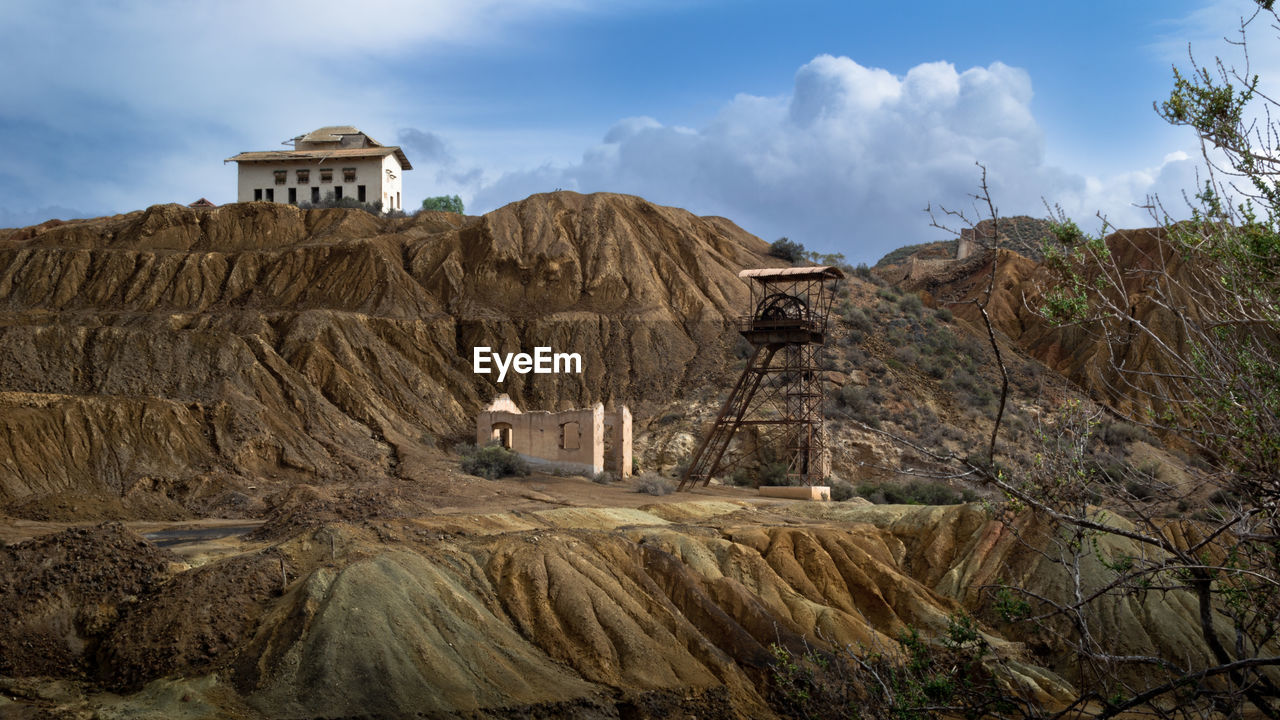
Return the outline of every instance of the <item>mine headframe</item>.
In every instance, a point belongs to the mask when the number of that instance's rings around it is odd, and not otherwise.
[[[824,345],[828,318],[835,296],[835,283],[845,275],[836,267],[818,266],[775,269],[752,269],[740,271],[739,276],[750,281],[750,314],[739,319],[739,332],[752,346],[752,353],[742,373],[695,452],[678,488],[685,491],[698,484],[705,486],[723,470],[737,467],[745,450],[730,451],[730,443],[740,428],[753,427],[756,447],[767,447],[788,463],[788,483],[803,485],[819,484],[829,473],[823,418],[822,374],[817,362],[817,348]]]

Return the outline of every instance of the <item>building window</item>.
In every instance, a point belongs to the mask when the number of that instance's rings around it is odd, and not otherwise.
[[[263,198],[263,190],[260,188],[254,188],[254,201],[261,201]]]
[[[297,187],[289,187],[288,190],[288,202],[291,204],[297,204]]]
[[[320,202],[320,188],[313,186],[311,189],[311,201],[314,205]]]
[[[309,170],[305,169],[296,170],[296,176],[297,184],[302,185],[309,184]]]
[[[320,183],[331,183],[332,181],[333,172],[332,169],[320,169]]]
[[[265,199],[269,202],[274,202],[274,188],[267,188],[265,191],[266,198]]]
[[[334,200],[340,201],[343,197],[343,188],[340,184],[334,187]]]
[[[578,422],[567,422],[560,425],[560,448],[568,450],[576,450],[580,449],[580,427]]]
[[[277,170],[273,172],[275,184],[280,185],[286,184],[287,180],[287,170]]]
[[[352,167],[343,168],[343,178],[344,182],[351,183],[356,181],[356,168]]]
[[[357,185],[357,200],[362,203],[366,202],[366,185]]]
[[[395,195],[395,209],[401,209],[400,198],[400,193],[398,190]]]

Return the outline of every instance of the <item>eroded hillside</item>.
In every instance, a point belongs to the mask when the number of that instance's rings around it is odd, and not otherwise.
[[[1017,582],[1058,599],[1078,591],[1065,569],[1025,550],[1024,542],[1042,542],[1043,529],[1024,523],[1004,524],[977,506],[925,507],[703,501],[653,504],[634,509],[569,507],[526,513],[459,514],[350,524],[335,522],[275,543],[243,542],[233,554],[193,568],[115,525],[64,532],[0,550],[0,595],[25,585],[22,603],[7,606],[0,648],[39,648],[44,665],[11,653],[3,689],[0,710],[28,708],[66,717],[85,712],[262,718],[359,717],[770,717],[771,648],[895,648],[897,635],[910,625],[930,636],[943,633],[952,615],[965,610],[986,619],[984,634],[1001,662],[1000,681],[1010,691],[1047,705],[1072,695],[1074,662],[1045,639],[1006,635],[990,609],[988,583]],[[1089,621],[1117,652],[1196,658],[1194,602],[1174,592],[1116,598]],[[1134,551],[1120,542],[1106,541],[1082,569],[1080,592],[1100,588],[1108,576],[1103,561]],[[30,557],[76,557],[91,546],[97,574],[89,575],[66,563],[32,564]],[[94,615],[74,610],[92,599]]]
[[[742,266],[767,264],[763,243],[722,218],[703,218],[627,196],[559,193],[531,197],[476,219],[436,212],[391,221],[354,210],[300,210],[291,206],[251,203],[198,211],[170,204],[113,218],[38,225],[0,235],[0,425],[0,496],[9,514],[33,517],[165,517],[253,514],[267,488],[293,483],[380,477],[422,479],[424,458],[438,443],[466,435],[475,411],[501,390],[526,407],[553,409],[602,401],[644,408],[697,385],[719,369],[730,338],[724,316],[739,312],[746,290],[735,274]],[[582,375],[514,375],[501,385],[471,371],[471,351],[479,345],[510,353],[543,345],[583,356]]]
[[[765,244],[732,224],[624,196],[557,193],[530,198],[477,218],[431,212],[395,220],[352,212],[245,203],[202,212],[166,205],[123,216],[0,232],[0,517],[0,660],[0,715],[20,717],[396,717],[756,718],[774,715],[777,651],[895,650],[904,629],[938,638],[962,612],[976,618],[1001,690],[1050,708],[1083,688],[1078,663],[1049,620],[1030,631],[997,613],[992,593],[1010,583],[1056,602],[1102,590],[1119,562],[1142,551],[1110,536],[1100,539],[1073,574],[1051,560],[1065,539],[1027,515],[999,514],[953,473],[957,460],[983,452],[996,414],[998,379],[986,334],[960,302],[986,279],[986,256],[889,281],[867,270],[841,283],[821,360],[828,376],[827,421],[839,489],[871,499],[813,505],[761,500],[751,487],[776,465],[760,447],[756,466],[733,468],[727,483],[660,500],[637,493],[639,483],[542,474],[495,480],[463,475],[448,445],[470,435],[473,413],[499,391],[530,409],[626,402],[636,413],[636,450],[642,470],[670,472],[685,459],[746,357],[731,321],[748,303],[741,267],[776,265]],[[1032,262],[1004,256],[992,306],[1013,384],[996,453],[1011,473],[1028,467],[1059,406],[1079,398],[1078,372],[1061,357],[1086,357],[1090,348],[1060,336],[1061,353],[1045,352],[1016,292],[1037,272]],[[1089,630],[1123,653],[1204,662],[1195,606],[1181,591],[1141,594],[1101,592]],[[505,384],[471,372],[471,347],[516,351],[542,345],[583,354],[583,375],[513,375]],[[1087,440],[1097,465],[1173,462],[1157,441],[1103,427]],[[1170,537],[1195,538],[1196,524],[1169,520]],[[1192,482],[1172,466],[1146,479]]]

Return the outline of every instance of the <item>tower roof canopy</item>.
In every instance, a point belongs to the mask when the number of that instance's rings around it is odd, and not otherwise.
[[[798,280],[821,279],[836,279],[845,277],[841,270],[832,266],[811,266],[807,267],[771,268],[746,269],[739,272],[738,276],[745,279],[750,278],[762,283],[771,280]]]

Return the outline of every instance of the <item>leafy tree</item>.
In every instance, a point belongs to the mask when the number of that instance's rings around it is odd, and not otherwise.
[[[984,178],[977,198],[994,229],[980,241],[992,262],[986,290],[973,301],[984,324],[1002,381],[1000,403],[986,451],[965,457],[912,446],[935,460],[956,462],[1006,496],[994,509],[1045,569],[1064,579],[1063,587],[1046,589],[996,583],[986,588],[1000,621],[1020,624],[1026,634],[1069,652],[1079,695],[1066,709],[1029,708],[1024,716],[1109,718],[1132,713],[1150,717],[1280,717],[1280,184],[1280,126],[1270,121],[1280,107],[1258,91],[1258,77],[1218,60],[1206,69],[1193,61],[1190,72],[1176,70],[1170,98],[1155,107],[1166,122],[1195,129],[1204,149],[1207,177],[1193,200],[1190,221],[1173,222],[1157,198],[1149,204],[1160,228],[1139,233],[1112,233],[1104,218],[1100,232],[1090,235],[1059,211],[1043,258],[1051,275],[1038,300],[1043,316],[1077,338],[1093,337],[1103,349],[1099,374],[1110,392],[1137,408],[1130,419],[1174,443],[1190,443],[1205,473],[1189,482],[1170,481],[1156,472],[1100,466],[1089,450],[1102,428],[1101,411],[1070,403],[1039,432],[1035,466],[1016,472],[1002,466],[996,455],[1009,379],[987,309],[995,288],[1000,222]],[[1154,602],[1191,608],[1203,654],[1125,653],[1113,638],[1100,633],[1099,620],[1119,606],[1138,607]],[[1269,1],[1258,0],[1259,12],[1242,23],[1242,34],[1261,17],[1280,27]]]
[[[458,195],[444,195],[442,196],[429,197],[423,200],[422,205],[422,210],[450,212],[460,214],[464,214],[464,206],[463,202]]]
[[[1130,472],[1122,477],[1088,462],[1085,449],[1100,419],[1078,407],[1067,407],[1052,433],[1042,433],[1039,466],[1021,478],[996,466],[994,436],[988,457],[969,466],[1006,494],[1010,508],[1026,508],[1053,527],[1048,556],[1077,580],[1074,592],[1053,598],[1017,587],[1000,590],[1028,607],[1025,619],[1071,648],[1079,662],[1082,693],[1075,707],[1083,717],[1109,717],[1133,711],[1159,717],[1280,715],[1280,251],[1279,127],[1264,119],[1274,116],[1277,103],[1257,92],[1259,78],[1218,60],[1209,68],[1194,63],[1189,72],[1175,70],[1171,96],[1155,108],[1168,123],[1194,129],[1203,145],[1207,177],[1191,205],[1191,220],[1173,223],[1158,198],[1149,204],[1161,227],[1144,235],[1116,232],[1106,223],[1093,235],[1059,212],[1044,259],[1053,276],[1040,300],[1045,318],[1095,340],[1104,348],[1102,376],[1115,393],[1136,401],[1135,421],[1176,442],[1189,442],[1209,469],[1202,481],[1181,485]],[[1154,593],[1194,608],[1207,659],[1116,654],[1113,642],[1091,632],[1102,601],[1143,600]],[[1242,33],[1262,15],[1279,22],[1268,2],[1259,2],[1259,12],[1242,24]],[[1202,508],[1192,517],[1167,515],[1173,503]],[[1091,586],[1079,578],[1090,565],[1106,580]]]
[[[793,264],[801,261],[806,258],[806,251],[802,243],[795,242],[784,236],[779,238],[770,244],[768,254]]]

